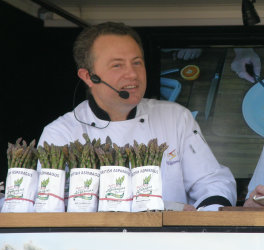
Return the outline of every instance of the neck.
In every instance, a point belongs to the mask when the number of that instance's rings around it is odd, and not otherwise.
[[[109,111],[104,108],[99,106],[91,94],[88,99],[89,101],[89,105],[94,114],[100,119],[102,120],[113,121],[119,121],[131,119],[135,118],[137,107],[131,108],[127,110],[121,110],[117,109],[118,112],[111,112],[115,109],[113,107],[111,111]]]
[[[104,109],[108,114],[110,117],[111,121],[120,121],[127,120],[127,118],[129,114],[133,108],[133,107],[128,108],[114,107],[116,108],[106,109],[106,108]]]
[[[123,112],[125,113],[119,112],[110,112],[108,113],[110,117],[111,121],[122,121],[127,120],[128,115],[130,111],[129,109],[129,112]]]

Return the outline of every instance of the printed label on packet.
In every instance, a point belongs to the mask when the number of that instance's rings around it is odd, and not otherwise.
[[[39,178],[38,188],[38,192],[35,204],[35,211],[38,212],[64,212],[65,210],[64,198],[65,184],[65,172],[64,170],[54,169],[41,169],[41,172]]]
[[[70,180],[69,199],[67,211],[70,212],[96,212],[98,205],[98,199],[100,170],[96,169],[84,169],[77,168],[71,170],[70,175]]]
[[[100,178],[99,201],[99,206],[98,211],[119,211],[130,212],[131,208],[132,195],[131,182],[131,172],[128,168],[120,166],[102,166],[100,170]]]
[[[5,199],[3,207],[1,212],[33,212],[33,207],[37,188],[38,176],[37,171],[32,169],[10,168],[8,172],[6,184]]]
[[[160,170],[160,166],[143,166],[136,168],[132,169],[132,187],[133,193],[132,212],[135,212],[151,210],[164,210],[164,204],[162,198],[162,183]]]

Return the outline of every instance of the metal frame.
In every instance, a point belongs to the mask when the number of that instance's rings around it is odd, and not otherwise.
[[[46,0],[30,0],[35,3],[36,3],[46,9],[57,14],[58,15],[75,24],[80,27],[86,27],[91,26],[83,20],[75,16],[68,12],[56,5],[51,2],[50,2]]]

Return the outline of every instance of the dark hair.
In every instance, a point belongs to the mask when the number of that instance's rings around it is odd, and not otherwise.
[[[137,32],[130,27],[122,23],[106,22],[100,24],[91,26],[84,29],[78,36],[74,44],[73,49],[73,53],[74,59],[77,65],[77,68],[86,68],[90,72],[94,71],[93,70],[94,57],[93,56],[92,49],[94,42],[99,36],[104,35],[111,35],[109,34],[118,35],[128,35],[132,37],[136,42],[139,46],[143,55],[143,48],[141,40]]]

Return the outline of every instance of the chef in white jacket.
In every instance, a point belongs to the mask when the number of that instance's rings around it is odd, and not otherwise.
[[[264,146],[262,150],[262,151],[252,177],[249,183],[248,187],[248,191],[244,205],[244,207],[264,207]],[[261,196],[261,200],[257,200],[254,198],[260,198]]]
[[[60,117],[45,127],[38,144],[42,146],[44,141],[58,145],[64,145],[77,140],[84,143],[82,133],[87,133],[91,140],[100,138],[103,143],[108,135],[119,147],[135,141],[147,144],[150,139],[157,138],[159,144],[166,142],[169,147],[164,153],[161,167],[163,187],[163,198],[166,208],[172,209],[179,204],[185,204],[182,210],[209,210],[216,211],[221,206],[230,206],[236,204],[236,184],[233,176],[229,169],[219,164],[211,151],[190,111],[178,104],[164,101],[152,100],[143,98],[146,88],[146,74],[143,51],[139,36],[128,26],[118,23],[104,23],[84,29],[78,37],[74,45],[74,56],[78,69],[78,75],[89,88],[91,95],[87,100],[79,104],[74,110]]]

